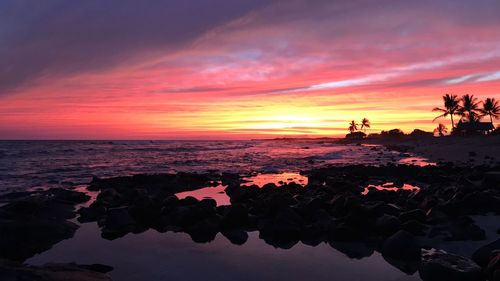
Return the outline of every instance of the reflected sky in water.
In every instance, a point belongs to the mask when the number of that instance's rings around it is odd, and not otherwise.
[[[403,281],[420,280],[417,274],[409,276],[389,264],[376,252],[369,257],[361,259],[350,259],[344,254],[325,243],[315,247],[307,246],[300,243],[288,250],[277,249],[260,240],[256,232],[249,233],[249,240],[242,246],[233,245],[219,233],[213,243],[199,244],[192,242],[188,235],[183,233],[159,233],[151,229],[141,234],[130,234],[118,240],[108,241],[100,238],[96,223],[82,224],[73,239],[62,241],[51,249],[28,260],[29,264],[39,265],[48,262],[76,262],[82,264],[100,263],[110,265],[116,268],[110,273],[114,280],[130,281],[143,280],[214,280],[221,281],[287,280],[304,280],[369,281],[378,280]]]

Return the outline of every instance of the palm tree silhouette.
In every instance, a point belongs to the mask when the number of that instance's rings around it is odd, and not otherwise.
[[[483,115],[484,116],[488,115],[490,118],[491,123],[493,124],[493,117],[497,120],[500,116],[500,105],[498,101],[497,101],[493,98],[487,98],[483,103],[483,108],[479,110]]]
[[[351,132],[349,133],[353,133],[358,130],[358,124],[356,124],[356,123],[353,119],[349,124],[349,128],[347,129]]]
[[[361,130],[364,130],[366,133],[366,128],[370,128],[371,124],[369,120],[367,118],[363,118],[361,122]]]
[[[442,137],[448,132],[447,128],[444,124],[440,123],[439,124],[438,126],[435,130],[434,128],[434,133],[438,133],[439,136]]]
[[[478,112],[479,108],[479,103],[476,98],[472,95],[466,94],[461,99],[462,104],[458,111],[458,112],[461,116],[466,118],[470,122],[474,122],[479,120],[479,116]]]
[[[444,108],[439,108],[437,107],[432,110],[435,111],[442,112],[442,114],[437,117],[433,120],[433,122],[438,119],[447,117],[449,114],[451,118],[452,128],[452,129],[455,128],[454,123],[453,115],[457,114],[457,113],[459,109],[459,101],[458,96],[454,95],[447,94],[443,96]]]

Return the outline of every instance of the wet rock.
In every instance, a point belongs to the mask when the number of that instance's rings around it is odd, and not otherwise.
[[[243,227],[246,223],[248,219],[248,211],[246,207],[242,205],[238,204],[227,206],[225,207],[221,222],[221,227],[224,228],[236,228]]]
[[[475,224],[473,220],[468,217],[460,217],[460,218],[453,220],[448,227],[448,231],[452,235],[447,239],[452,241],[459,240],[473,240],[477,241],[486,239],[485,231]]]
[[[194,242],[199,243],[206,243],[210,242],[214,240],[218,232],[219,232],[220,218],[215,216],[216,217],[207,218],[197,222],[191,226],[187,227],[186,231],[191,237]]]
[[[50,188],[46,193],[50,194],[55,197],[57,201],[65,202],[75,204],[83,203],[88,201],[89,199],[90,201],[90,196],[86,195],[85,193],[69,190],[57,188]]]
[[[56,189],[47,191],[30,193],[29,197],[22,197],[15,200],[0,208],[0,258],[22,261],[36,254],[49,249],[55,244],[60,241],[72,237],[79,226],[66,220],[75,217],[74,207],[73,203],[85,200],[85,197],[81,197],[78,192],[70,191],[60,191]]]
[[[488,280],[493,281],[500,281],[500,250],[497,250],[493,252],[493,256],[490,260],[486,268],[486,273],[488,277]]]
[[[439,251],[424,253],[419,270],[420,277],[425,281],[440,281],[444,280],[465,281],[480,281],[485,279],[480,267],[473,261],[467,258]]]
[[[96,221],[103,217],[105,215],[106,211],[106,210],[101,204],[97,204],[93,203],[89,207],[85,208],[80,208],[78,211],[79,215],[78,220],[81,223],[91,222]]]
[[[414,220],[409,220],[402,224],[401,225],[401,229],[402,229],[412,234],[417,236],[421,236],[425,235],[428,228],[428,226],[418,221]]]
[[[55,244],[62,240],[72,238],[78,226],[76,224],[63,220],[46,220],[9,221],[3,220],[0,221],[0,258],[4,258],[12,260],[22,261],[34,255],[45,251],[49,249]]]
[[[237,245],[241,245],[245,244],[248,239],[248,235],[247,232],[241,229],[233,229],[231,230],[225,230],[221,231],[222,235],[228,239],[231,243]]]
[[[427,218],[426,213],[419,209],[415,209],[410,211],[404,212],[399,215],[399,219],[403,222],[408,222],[406,221],[414,220],[423,223],[425,222]]]
[[[135,225],[135,221],[128,211],[127,207],[118,208],[110,209],[107,211],[104,223],[104,226],[102,230],[102,237],[106,239],[112,240],[121,237],[134,230]]]
[[[375,223],[376,228],[378,232],[385,234],[392,234],[398,230],[399,230],[401,224],[400,220],[396,217],[391,215],[388,215],[384,214],[384,215],[378,218],[377,219]]]
[[[381,252],[383,256],[391,259],[400,260],[419,260],[421,255],[421,248],[413,235],[403,230],[401,230],[396,233],[385,240],[382,247]]]
[[[489,262],[493,256],[494,251],[499,250],[500,250],[500,239],[497,239],[497,240],[483,246],[478,249],[473,253],[472,258],[476,263],[482,267],[486,267]]]

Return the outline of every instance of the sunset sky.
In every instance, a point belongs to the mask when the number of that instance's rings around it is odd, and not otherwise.
[[[328,1],[324,0],[226,0],[113,1],[0,0],[0,139],[238,139],[297,135],[308,136],[338,136],[346,134],[349,120],[371,119],[373,132],[395,128],[410,131],[414,128],[431,130],[438,125],[431,120],[437,115],[430,110],[442,104],[441,96],[447,93],[476,95],[480,99],[487,97],[500,98],[500,0],[378,0]]]

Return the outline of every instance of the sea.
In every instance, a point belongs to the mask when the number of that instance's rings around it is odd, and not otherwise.
[[[89,183],[93,177],[109,177],[142,174],[186,172],[201,173],[209,172],[258,173],[270,174],[290,172],[294,173],[327,165],[342,165],[355,164],[378,165],[392,162],[400,163],[427,164],[426,159],[389,150],[381,146],[348,144],[340,144],[330,139],[281,139],[275,140],[225,141],[0,141],[0,193],[56,187],[68,188]]]
[[[372,145],[340,144],[331,139],[280,139],[275,140],[223,141],[0,141],[0,194],[15,191],[35,190],[56,187],[81,190],[95,177],[107,177],[140,174],[187,172],[199,173],[212,172],[229,172],[252,175],[263,180],[272,180],[274,175],[283,175],[287,178],[299,175],[301,171],[329,165],[346,165],[353,164],[382,165],[388,163],[397,163],[422,165],[433,164],[418,156],[389,150],[382,146]],[[107,264],[115,269],[109,273],[114,280],[124,281],[143,280],[269,280],[313,280],[366,281],[378,280],[401,281],[421,280],[417,273],[407,274],[387,262],[378,252],[356,243],[337,245],[323,243],[314,247],[299,243],[287,249],[276,248],[265,243],[256,231],[249,233],[249,240],[243,245],[233,245],[219,233],[213,242],[201,244],[193,242],[186,233],[161,233],[151,230],[140,233],[131,233],[122,238],[110,241],[101,238],[99,226],[95,222],[81,224],[73,237],[55,244],[51,249],[36,255],[25,262],[30,265],[41,265],[49,263]]]

